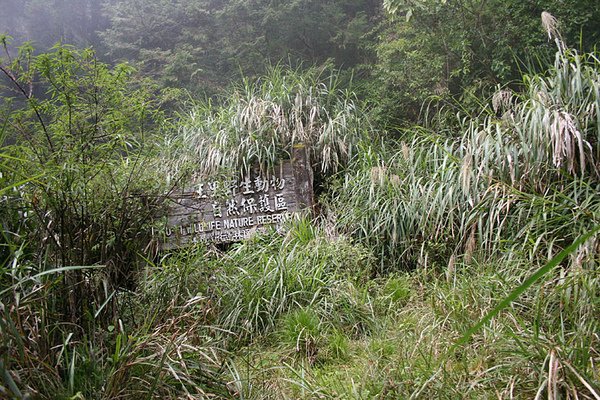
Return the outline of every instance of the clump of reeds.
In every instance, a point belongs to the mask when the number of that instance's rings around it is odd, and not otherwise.
[[[174,169],[180,169],[189,162],[199,174],[209,174],[229,170],[247,169],[256,164],[270,168],[281,159],[288,157],[294,144],[302,143],[307,147],[315,172],[329,174],[334,172],[352,156],[355,144],[363,134],[367,122],[353,93],[339,88],[338,77],[334,71],[328,70],[301,72],[275,67],[265,76],[254,81],[246,80],[240,85],[233,88],[221,104],[210,101],[201,102],[192,106],[174,141]]]
[[[509,248],[527,252],[531,257],[548,257],[600,221],[600,199],[598,195],[600,151],[600,60],[593,54],[582,55],[559,46],[554,66],[547,73],[524,78],[522,94],[502,89],[491,99],[492,107],[484,108],[481,117],[459,120],[461,131],[451,136],[422,129],[408,129],[402,142],[376,151],[374,146],[365,146],[350,172],[340,179],[332,197],[339,223],[378,248],[383,260],[395,260],[407,267],[421,266],[433,263],[444,265],[451,255],[465,255],[468,259],[475,250],[488,256]]]

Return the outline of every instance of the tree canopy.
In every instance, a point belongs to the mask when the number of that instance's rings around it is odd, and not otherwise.
[[[361,37],[371,31],[379,2],[350,0],[317,2],[305,0],[284,1],[248,1],[238,0],[226,2],[211,0],[171,1],[150,0],[142,2],[127,0],[105,8],[112,25],[102,36],[113,58],[137,62],[142,72],[159,80],[165,85],[185,87],[195,93],[202,91],[213,92],[225,86],[231,79],[260,74],[268,67],[279,63],[310,66],[331,62],[338,66],[349,68],[365,62],[365,52],[361,45]]]

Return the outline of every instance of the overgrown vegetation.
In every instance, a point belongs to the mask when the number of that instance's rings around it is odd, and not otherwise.
[[[265,169],[273,167],[281,158],[289,158],[293,147],[300,144],[306,147],[314,170],[318,177],[328,176],[347,164],[354,155],[356,144],[367,137],[369,128],[368,121],[359,101],[350,90],[341,88],[338,74],[330,69],[302,72],[279,67],[270,70],[269,74],[253,82],[247,81],[232,90],[220,105],[207,101],[194,104],[173,139],[165,158],[173,160],[172,171],[191,169],[198,174],[210,175],[238,170],[246,171],[258,163]]]
[[[340,224],[367,241],[381,253],[383,263],[394,269],[389,257],[403,265],[424,265],[429,261],[446,263],[451,257],[466,254],[469,259],[476,250],[480,256],[493,255],[502,250],[523,253],[534,259],[547,257],[599,223],[598,199],[595,195],[598,185],[598,111],[600,106],[598,72],[600,62],[595,56],[560,50],[553,68],[544,76],[525,77],[522,94],[501,88],[476,118],[464,118],[459,121],[460,137],[422,128],[407,130],[400,142],[382,145],[383,149],[366,148],[362,157],[356,157],[353,172],[345,173],[332,193],[334,212]]]
[[[600,216],[600,60],[596,53],[570,49],[558,31],[558,21],[544,12],[544,28],[557,49],[554,63],[542,71],[537,67],[515,80],[518,69],[499,48],[491,53],[492,73],[469,57],[489,45],[486,26],[456,34],[479,18],[491,18],[497,31],[496,2],[482,3],[476,13],[429,31],[432,38],[448,32],[445,47],[426,37],[416,54],[406,39],[442,16],[457,16],[458,3],[428,1],[384,1],[395,16],[383,30],[397,36],[377,45],[379,81],[353,82],[373,99],[402,99],[409,109],[386,101],[371,109],[352,91],[345,74],[331,67],[273,68],[259,78],[232,85],[222,98],[188,101],[170,122],[158,92],[125,63],[112,67],[99,62],[94,52],[60,45],[38,56],[28,44],[12,57],[7,36],[2,38],[7,55],[0,60],[4,96],[0,105],[0,212],[3,233],[0,245],[0,398],[83,399],[190,398],[246,399],[495,398],[600,399],[600,289],[598,228]],[[283,232],[273,230],[223,249],[199,245],[157,254],[149,233],[165,194],[194,174],[232,174],[256,164],[268,169],[301,142],[308,150],[320,195],[318,216],[289,221]],[[372,9],[370,4],[344,2],[330,9],[338,24],[358,24],[353,32],[364,32],[363,8]],[[217,21],[245,10],[263,29],[305,3],[299,1],[258,23],[258,11],[239,0],[220,10]],[[407,66],[432,62],[402,88],[386,94],[386,78],[403,80],[393,56],[398,50]],[[429,102],[429,118],[413,126],[423,102],[442,78],[448,92]],[[466,101],[460,112],[447,105],[454,95]],[[113,10],[113,19],[134,3],[125,2]],[[331,38],[330,27],[313,33]],[[446,76],[430,73],[443,64]],[[123,33],[116,24],[106,37]],[[194,34],[184,28],[173,38]],[[210,14],[199,8],[192,10],[209,19]],[[515,30],[501,37],[510,43]],[[178,75],[170,68],[166,81]],[[286,49],[280,41],[268,45]]]
[[[27,371],[26,381],[48,395],[61,390],[60,377],[65,377],[65,387],[73,388],[78,374],[87,374],[74,366],[90,363],[88,359],[80,360],[80,351],[89,352],[93,358],[98,345],[97,328],[114,322],[117,290],[134,289],[144,246],[148,245],[148,230],[166,187],[151,171],[162,117],[146,90],[132,88],[127,81],[132,69],[122,64],[112,69],[98,61],[92,51],[78,51],[66,46],[58,46],[50,53],[34,56],[32,47],[22,47],[18,57],[0,66],[1,72],[16,95],[3,101],[2,135],[6,144],[1,151],[2,215],[2,326],[4,346],[3,361],[5,368]]]

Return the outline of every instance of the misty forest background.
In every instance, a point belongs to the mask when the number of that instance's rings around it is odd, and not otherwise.
[[[598,223],[600,219],[600,9],[597,0],[274,0],[0,0],[0,345],[0,398],[81,399],[276,399],[471,398],[600,399],[600,284]],[[298,143],[305,144],[313,168],[317,204],[313,213],[290,223],[283,234],[273,231],[230,246],[197,246],[160,253],[150,233],[167,207],[166,195],[195,176],[229,177],[246,165],[272,166]]]

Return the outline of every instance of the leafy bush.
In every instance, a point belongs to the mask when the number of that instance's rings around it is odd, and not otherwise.
[[[158,210],[164,185],[154,174],[157,134],[162,125],[162,116],[149,92],[142,87],[133,88],[128,80],[131,70],[126,64],[111,68],[99,62],[92,50],[77,51],[68,46],[57,46],[49,53],[34,55],[32,48],[27,45],[21,48],[17,58],[1,58],[0,65],[3,82],[17,95],[2,97],[0,172],[3,235],[0,300],[0,328],[6,352],[2,356],[3,378],[11,370],[22,379],[17,385],[38,396],[53,396],[59,393],[75,395],[78,387],[85,392],[96,391],[107,366],[95,359],[95,353],[108,351],[98,340],[98,328],[116,324],[118,290],[134,286],[139,256],[149,241],[148,233],[152,216]],[[78,378],[87,370],[90,379]]]
[[[594,0],[539,0],[534,5],[517,0],[503,0],[475,1],[467,3],[442,0],[383,0],[384,7],[388,12],[378,31],[378,41],[372,44],[377,60],[371,64],[372,75],[368,82],[378,121],[391,125],[391,129],[411,123],[422,123],[425,102],[428,109],[450,108],[477,115],[481,107],[481,100],[489,95],[497,84],[519,87],[524,69],[533,73],[544,71],[552,61],[553,43],[543,35],[539,22],[540,14],[547,10],[559,18],[564,42],[583,51],[594,51],[600,38],[600,13]]]
[[[61,266],[98,264],[112,264],[113,282],[126,285],[137,250],[144,242],[143,234],[156,207],[153,195],[160,193],[162,183],[152,175],[157,134],[162,118],[149,93],[142,88],[133,89],[127,80],[132,68],[121,64],[112,69],[98,61],[91,50],[77,51],[67,46],[58,46],[50,53],[33,56],[31,47],[22,47],[19,58],[2,65],[2,71],[20,97],[5,100],[8,111],[5,122],[7,139],[14,143],[3,148],[3,156],[14,161],[7,172],[14,182],[24,181],[20,195],[26,208],[30,245],[51,264]]]

